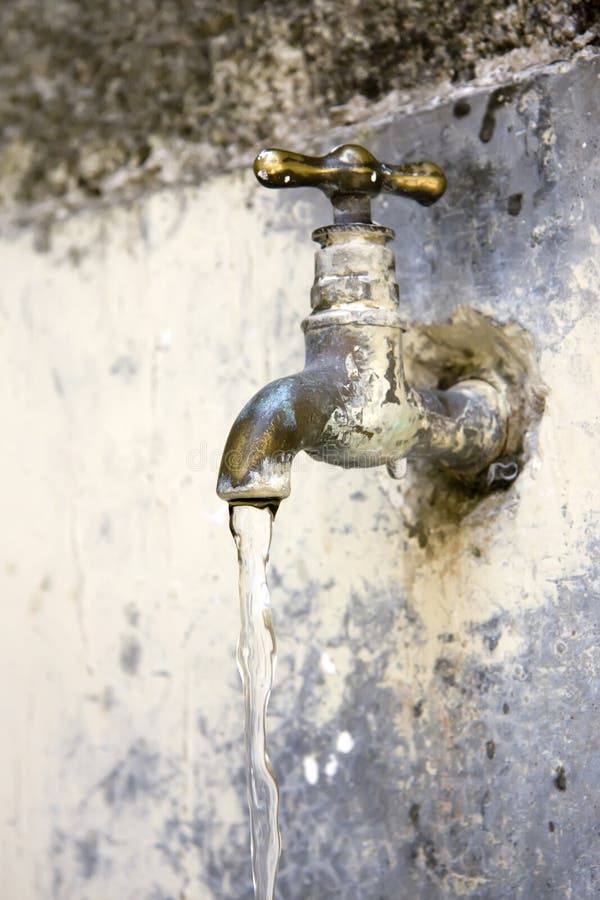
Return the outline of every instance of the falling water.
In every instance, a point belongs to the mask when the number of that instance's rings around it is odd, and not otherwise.
[[[270,597],[266,577],[266,567],[270,547],[273,515],[270,509],[243,505],[231,507],[231,529],[238,549],[241,628],[237,652],[237,661],[243,685],[245,720],[245,745],[248,783],[247,788],[251,827],[251,846],[253,881],[256,900],[273,900],[281,846],[278,824],[279,795],[276,779],[266,750],[266,710],[273,682],[276,654],[276,641],[270,611]]]

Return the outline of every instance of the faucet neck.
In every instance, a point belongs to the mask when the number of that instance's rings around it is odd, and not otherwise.
[[[395,271],[395,253],[385,245],[394,238],[394,233],[391,229],[372,224],[352,223],[353,224],[328,226],[315,230],[313,238],[320,246],[315,255],[315,277],[311,292],[312,313],[303,323],[304,330],[340,323],[401,325],[398,313],[399,292]]]

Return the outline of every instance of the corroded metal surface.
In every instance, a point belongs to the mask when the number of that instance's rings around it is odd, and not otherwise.
[[[359,221],[317,229],[314,236],[322,248],[316,252],[315,279],[311,294],[312,311],[303,324],[306,343],[306,362],[304,371],[268,384],[243,409],[232,428],[224,450],[217,487],[220,498],[233,502],[257,501],[274,505],[289,495],[291,466],[294,456],[303,449],[315,459],[344,467],[393,466],[398,459],[425,457],[465,477],[475,478],[504,451],[509,427],[509,410],[501,373],[491,373],[496,383],[482,380],[475,366],[463,368],[459,383],[446,390],[420,390],[409,385],[405,376],[401,341],[403,326],[398,310],[399,292],[395,277],[395,256],[385,244],[394,237],[392,230]],[[334,202],[340,190],[345,190],[346,209],[361,209],[362,200],[379,189],[379,162],[361,147],[344,147],[319,160],[268,150],[258,155],[254,169],[261,181],[277,186],[304,184],[324,188]],[[432,190],[429,201],[440,195]]]

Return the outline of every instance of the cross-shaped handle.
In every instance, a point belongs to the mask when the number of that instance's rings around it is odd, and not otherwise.
[[[429,205],[441,197],[446,187],[446,179],[442,169],[432,162],[406,163],[395,167],[379,161],[367,149],[355,144],[344,144],[322,157],[315,157],[278,149],[263,149],[254,161],[254,173],[263,186],[271,188],[300,187],[316,187],[323,191],[331,201],[334,211],[335,224],[371,223],[370,199],[382,192],[411,198],[423,205]]]

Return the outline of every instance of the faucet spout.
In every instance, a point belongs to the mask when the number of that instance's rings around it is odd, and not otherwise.
[[[244,407],[233,424],[224,449],[218,478],[217,493],[223,499],[231,503],[247,503],[257,506],[276,505],[290,494],[290,476],[293,459],[300,450],[308,450],[318,446],[326,424],[336,406],[336,387],[330,371],[323,367],[311,369],[273,381],[260,390]]]
[[[318,329],[308,344],[307,366],[302,372],[269,383],[250,400],[235,420],[225,446],[217,483],[217,494],[231,504],[245,503],[257,506],[276,506],[291,493],[291,468],[294,457],[301,449],[317,460],[346,468],[391,465],[401,458],[427,458],[462,477],[477,475],[501,454],[506,439],[507,409],[502,392],[481,378],[462,381],[446,390],[416,390],[405,382],[397,327],[353,323],[348,325]]]

